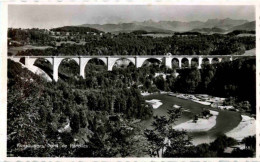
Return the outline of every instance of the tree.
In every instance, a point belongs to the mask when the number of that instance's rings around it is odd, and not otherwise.
[[[70,126],[71,126],[73,134],[74,133],[78,133],[78,132],[80,128],[80,117],[78,113],[76,112],[73,116],[71,120]]]
[[[159,116],[161,117],[155,116],[154,119],[155,120],[152,124],[153,128],[152,130],[146,129],[145,131],[145,135],[149,143],[149,152],[150,156],[154,156],[161,157],[159,156],[176,157],[181,155],[186,152],[185,151],[191,144],[191,139],[187,134],[187,132],[183,131],[178,131],[174,130],[172,126],[181,115],[182,112],[181,109],[171,109],[173,110],[168,110],[169,118],[167,118],[164,116]]]
[[[195,147],[196,152],[195,157],[217,157],[217,153],[214,151],[210,150],[210,145],[208,144],[204,144],[206,143],[198,145]]]
[[[242,143],[246,144],[245,145],[245,148],[248,149],[255,150],[256,148],[256,137],[254,136],[247,136],[249,137],[245,137],[242,141]]]
[[[193,120],[194,123],[197,123],[198,119],[198,115],[196,115],[198,114],[194,115]]]
[[[190,93],[194,93],[196,89],[201,81],[201,75],[199,70],[195,68],[191,68],[193,69],[183,69],[180,73],[180,75],[178,81],[178,89],[182,92]]]
[[[228,137],[225,135],[220,135],[216,140],[211,143],[210,144],[210,150],[213,150],[217,152],[217,156],[221,156],[223,153],[225,148],[231,146],[238,144],[236,143],[238,142],[234,139],[230,137]]]
[[[167,84],[162,75],[161,75],[157,77],[156,76],[154,83],[158,89],[162,90],[163,91],[167,90],[168,86],[167,88]]]

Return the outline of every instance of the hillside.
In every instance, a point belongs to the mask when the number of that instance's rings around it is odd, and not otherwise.
[[[101,33],[104,31],[100,31],[100,30],[88,27],[72,26],[65,26],[63,27],[55,28],[51,29],[51,31],[60,32],[77,32],[81,33],[92,32],[97,33]]]
[[[251,22],[245,23],[241,25],[236,26],[230,29],[230,31],[239,30],[246,30],[251,31],[251,30],[255,31],[256,30],[255,27],[256,24],[255,23],[257,22],[253,21]]]
[[[222,33],[226,32],[226,30],[219,28],[216,27],[212,28],[203,28],[197,29],[197,28],[190,31],[193,32],[208,33]]]
[[[106,32],[117,33],[122,32],[127,33],[132,32],[138,30],[143,30],[148,32],[152,32],[169,33],[173,33],[173,31],[171,30],[160,28],[158,28],[153,26],[149,26],[141,25],[133,23],[124,23],[120,24],[106,24],[102,25],[96,24],[85,24],[81,26],[86,27],[94,28],[98,30],[100,30]]]
[[[235,26],[242,25],[240,24],[248,23],[248,21],[246,20],[235,20],[228,18],[224,19],[210,19],[205,22],[203,26],[206,28],[212,28],[214,27],[224,29],[226,30],[231,28]]]

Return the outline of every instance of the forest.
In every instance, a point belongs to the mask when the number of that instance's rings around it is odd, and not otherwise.
[[[10,28],[8,31],[8,38],[13,41],[22,42],[23,45],[30,44],[37,46],[46,45],[54,47],[55,48],[49,48],[45,50],[29,49],[24,51],[20,51],[17,55],[47,55],[51,56],[66,55],[163,55],[169,52],[174,55],[241,55],[247,50],[255,48],[255,37],[251,36],[246,36],[240,37],[239,34],[244,33],[248,33],[248,31],[235,31],[225,34],[215,34],[209,35],[194,33],[176,33],[168,37],[158,37],[146,36],[143,31],[137,31],[129,33],[118,33],[120,34],[103,33],[94,29],[83,27],[61,27],[63,28],[52,29],[52,31],[62,31],[61,36],[52,36],[50,31],[48,31],[37,29],[14,29]],[[67,41],[78,42],[84,42],[84,44],[72,44]],[[61,46],[57,46],[55,42],[62,42]],[[65,33],[69,33],[68,37]]]
[[[104,89],[81,89],[73,87],[68,83],[63,82],[51,83],[46,82],[38,76],[23,68],[19,64],[9,61],[8,64],[9,68],[8,77],[8,147],[13,155],[18,156],[80,156],[81,152],[73,153],[78,149],[72,150],[69,146],[76,144],[82,145],[87,144],[90,152],[83,155],[91,157],[96,156],[109,157],[114,156],[124,150],[124,146],[118,144],[127,142],[128,136],[134,133],[134,124],[132,124],[132,119],[146,119],[152,116],[152,111],[151,106],[145,103],[138,89],[134,88],[127,89],[123,88],[112,88],[111,86]],[[35,152],[33,148],[20,148],[18,144],[24,145],[37,144],[46,147]],[[66,148],[51,148],[47,146],[54,144],[59,145],[66,145]],[[69,123],[70,129],[63,129]],[[97,145],[100,141],[100,146]]]
[[[51,29],[51,31],[56,32],[65,32],[76,33],[83,34],[87,34],[87,32],[100,33],[101,33],[103,32],[96,29],[87,27],[68,26],[64,26],[64,27],[55,28]]]
[[[116,68],[109,72],[94,65],[88,65],[90,70],[86,70],[86,79],[71,77],[65,81],[61,79],[57,82],[48,82],[12,61],[8,59],[8,126],[7,131],[8,137],[8,156],[41,157],[49,156],[72,157],[140,157],[149,156],[154,157],[159,156],[159,150],[165,149],[161,157],[254,157],[255,145],[255,137],[247,137],[242,141],[248,148],[244,150],[236,149],[230,154],[224,153],[224,148],[234,145],[237,141],[224,135],[220,136],[212,143],[195,146],[191,144],[191,137],[184,131],[176,131],[170,126],[176,122],[182,113],[181,109],[168,110],[170,118],[154,116],[153,129],[142,130],[137,121],[153,117],[152,107],[146,103],[139,91],[157,91],[161,90],[186,93],[207,93],[220,96],[231,96],[235,98],[235,102],[250,101],[250,107],[244,110],[255,114],[255,59],[240,59],[232,62],[205,66],[200,70],[193,68],[179,70],[176,78],[175,71],[158,65],[142,67],[137,69],[132,66],[124,69]],[[155,77],[155,73],[164,72],[168,75],[165,80],[160,76]],[[165,138],[171,140],[171,145],[163,143]],[[69,66],[72,71],[77,71]]]

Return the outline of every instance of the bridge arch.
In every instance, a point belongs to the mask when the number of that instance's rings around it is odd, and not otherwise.
[[[101,62],[105,65],[107,65],[107,59],[106,58],[92,57],[94,58],[90,58],[86,63],[86,64],[91,63],[93,63],[91,62],[95,60],[98,61],[100,64]]]
[[[81,58],[80,65],[83,69],[81,70],[85,70],[86,66],[90,63],[95,63],[95,61],[98,65],[103,63],[103,64],[107,66],[107,59],[105,58],[94,57],[92,58]]]
[[[212,58],[210,58],[204,57],[203,59],[202,57],[201,63],[201,67],[203,67],[208,65],[212,63]]]
[[[172,66],[172,68],[176,68],[174,69],[179,68],[180,68],[180,60],[178,58],[174,58],[171,60]]]
[[[191,67],[198,67],[199,65],[199,58],[197,57],[193,57],[191,60]]]
[[[45,62],[49,62],[52,66],[53,64],[53,58],[42,58]],[[41,59],[41,58],[38,58],[34,61],[36,62]]]
[[[222,59],[221,57],[221,62],[226,62],[231,61],[231,59],[230,61],[231,57],[223,57]]]
[[[189,62],[188,58],[184,57],[181,59],[181,61],[182,67],[185,68],[189,67]]]
[[[31,65],[35,66],[39,68],[45,72],[50,78],[53,78],[53,59],[51,58],[35,58],[37,59],[33,59],[31,62]]]
[[[205,58],[202,59],[202,65],[210,64],[210,59],[205,57]]]
[[[35,66],[37,62],[40,62],[38,61],[45,63],[43,62],[47,63],[51,63],[49,64],[53,65],[53,58],[49,57],[27,57],[29,58],[25,58],[25,65],[28,66]]]
[[[56,63],[55,65],[57,69],[57,73],[58,77],[63,77],[61,78],[67,79],[73,76],[81,75],[80,74],[80,67],[79,58],[60,58],[57,60],[56,60],[57,58],[55,59]]]
[[[114,68],[126,68],[131,65],[135,65],[135,58],[129,58],[124,57],[116,59],[112,66],[112,70]]]
[[[126,57],[122,56],[123,57],[107,57],[107,63],[108,71],[112,71],[112,69],[116,62],[117,61],[121,59],[126,59],[130,61],[134,64],[135,64],[135,58],[133,57],[128,57],[130,58]]]
[[[82,61],[81,60],[80,69],[81,67],[80,74],[84,79],[86,75],[90,73],[89,72],[93,71],[93,70],[97,72],[98,71],[102,71],[107,70],[107,61],[101,58],[96,57],[94,58],[90,58],[90,59],[86,61]]]
[[[90,64],[96,63],[98,65],[102,65],[100,64],[107,65],[107,60],[103,58],[93,57],[94,58],[90,58],[85,64],[86,67],[89,63]]]
[[[162,62],[162,60],[155,57],[151,57],[146,59],[143,61],[142,67],[143,66],[147,66],[148,64],[148,66],[152,64],[158,65],[159,66]]]
[[[26,57],[27,56],[19,58],[13,58],[15,59],[22,64],[24,64],[27,68],[32,70],[32,69],[36,67],[42,68],[38,66],[36,66],[35,62],[36,64],[40,59],[42,63],[43,62],[50,63],[52,66],[53,64],[53,58],[49,57],[32,57],[28,56]],[[39,66],[39,63],[38,64]]]
[[[213,58],[212,59],[212,63],[214,64],[215,63],[219,63],[220,62],[219,58],[215,57]]]

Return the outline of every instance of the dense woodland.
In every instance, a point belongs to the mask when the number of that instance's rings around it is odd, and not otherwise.
[[[231,63],[222,63],[215,65],[204,66],[201,70],[195,69],[184,69],[179,71],[179,77],[174,76],[174,71],[157,65],[144,67],[137,69],[131,66],[125,69],[119,68],[114,68],[113,72],[108,72],[99,65],[88,65],[86,72],[86,79],[71,77],[64,82],[61,78],[58,82],[46,82],[40,77],[21,67],[21,65],[9,60],[8,65],[8,156],[62,156],[85,157],[114,157],[118,156],[123,157],[127,156],[136,157],[150,156],[153,157],[159,156],[159,150],[164,148],[163,157],[249,157],[253,156],[255,148],[255,137],[248,137],[243,140],[248,147],[246,150],[235,149],[231,154],[224,153],[224,148],[234,145],[237,141],[222,135],[213,142],[209,144],[203,144],[196,146],[191,145],[191,139],[185,131],[175,131],[171,126],[180,116],[182,112],[181,109],[169,111],[169,118],[163,117],[154,117],[153,129],[149,130],[142,130],[136,122],[136,119],[146,119],[152,117],[152,108],[144,102],[144,98],[140,94],[140,90],[156,91],[161,90],[168,90],[176,92],[191,93],[197,93],[200,86],[202,91],[222,96],[233,96],[237,103],[247,100],[251,102],[250,108],[244,110],[254,113],[255,109],[255,78],[255,59],[248,59],[244,60],[236,60]],[[168,75],[165,81],[161,76],[154,77],[154,74],[164,71]],[[166,137],[171,141],[171,145],[165,145],[163,142]],[[38,144],[40,148],[29,148],[32,144]],[[182,84],[189,88],[183,89],[177,85]],[[235,88],[229,86],[230,82],[234,83]],[[227,68],[231,69],[230,71],[222,72]],[[240,76],[240,82],[234,82]],[[28,148],[23,148],[26,144]],[[249,100],[253,98],[254,102]],[[63,69],[67,69],[66,65]],[[69,128],[65,127],[69,124]]]
[[[169,37],[153,37],[140,34],[140,31],[129,33],[120,33],[116,35],[109,33],[102,33],[98,31],[94,33],[95,29],[80,27],[64,27],[55,29],[51,32],[57,31],[61,34],[54,36],[48,31],[37,29],[8,29],[8,36],[12,41],[22,42],[23,45],[28,44],[32,44],[37,46],[42,45],[48,45],[54,47],[46,50],[40,50],[32,49],[20,52],[18,55],[51,55],[55,56],[60,55],[163,55],[169,52],[175,55],[226,55],[233,54],[238,55],[242,54],[247,50],[255,48],[255,37],[247,36],[239,37],[238,34],[244,33],[248,33],[248,31],[236,31],[226,34],[217,34],[207,35],[196,33],[186,32],[188,33],[176,33]],[[68,41],[77,42],[84,42],[83,45],[67,43]],[[56,42],[62,42],[61,46],[56,46]]]
[[[56,32],[68,32],[73,33],[86,34],[91,32],[94,33],[101,33],[103,32],[96,29],[87,27],[70,26],[65,26],[63,27],[55,28],[51,29],[51,31]]]
[[[152,107],[145,103],[138,89],[134,88],[127,89],[123,88],[116,88],[108,87],[105,89],[90,89],[82,89],[76,88],[65,82],[49,83],[46,82],[26,69],[22,69],[20,64],[9,61],[8,64],[9,68],[8,77],[8,147],[13,155],[18,156],[81,156],[82,152],[75,153],[73,149],[69,148],[70,144],[87,144],[90,152],[83,152],[85,156],[104,156],[106,157],[115,156],[126,149],[121,143],[127,144],[128,136],[132,134],[134,128],[131,124],[131,119],[145,119],[152,116]],[[41,149],[35,152],[31,149],[18,148],[17,144],[29,145],[32,144],[44,145],[47,149]],[[47,144],[69,145],[67,149],[50,149]],[[64,126],[70,122],[70,130],[63,131]],[[124,155],[119,156],[127,156],[127,150]],[[76,143],[73,139],[77,139]],[[98,144],[100,141],[100,147]]]
[[[249,111],[254,114],[256,113],[256,64],[255,59],[239,59],[232,62],[226,62],[220,63],[216,65],[210,65],[204,66],[201,70],[193,69],[186,69],[181,71],[179,78],[176,83],[172,88],[170,89],[174,91],[174,86],[177,92],[178,91],[186,93],[203,93],[210,94],[214,96],[231,97],[233,96],[238,103],[241,101],[249,101],[251,105],[247,108],[244,108],[244,110]]]

